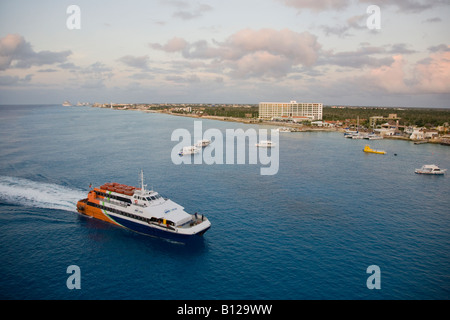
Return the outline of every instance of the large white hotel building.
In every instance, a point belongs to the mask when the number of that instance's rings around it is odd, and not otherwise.
[[[323,112],[323,103],[298,103],[295,101],[290,101],[289,103],[277,102],[259,102],[259,118],[266,119],[290,119],[298,121],[307,120],[322,120]]]

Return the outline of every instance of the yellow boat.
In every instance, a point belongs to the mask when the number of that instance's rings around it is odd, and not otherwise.
[[[386,151],[378,150],[374,150],[369,147],[369,145],[366,145],[364,149],[363,150],[364,152],[369,153],[382,154],[386,154]]]

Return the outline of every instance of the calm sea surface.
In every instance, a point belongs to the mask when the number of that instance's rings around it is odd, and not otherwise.
[[[414,174],[414,169],[426,164],[435,164],[450,169],[450,147],[438,145],[415,145],[409,142],[388,140],[370,141],[371,148],[387,150],[387,156],[366,154],[361,151],[367,140],[345,140],[341,133],[281,133],[279,144],[279,172],[272,176],[260,176],[260,164],[228,165],[174,165],[170,154],[177,142],[171,141],[172,132],[180,127],[193,132],[194,118],[85,107],[41,106],[0,106],[0,299],[450,299],[450,176],[426,176]],[[138,186],[138,174],[143,168],[148,186],[185,207],[186,211],[204,213],[213,225],[200,241],[186,244],[141,235],[78,215],[75,209],[76,201],[86,196],[90,182],[94,187],[110,181]],[[214,127],[224,133],[226,129],[269,128],[203,119],[203,131]],[[81,271],[81,290],[69,290],[66,285],[69,265],[78,265]],[[370,265],[378,265],[381,271],[381,290],[369,290],[366,285],[369,275],[366,271]]]

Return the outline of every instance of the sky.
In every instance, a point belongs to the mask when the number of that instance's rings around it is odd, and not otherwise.
[[[446,0],[221,0],[130,0],[126,1],[110,0],[0,0],[0,104],[59,104],[66,100],[73,102],[132,103],[221,103],[254,104],[264,102],[315,102],[331,105],[414,107],[450,107],[450,1]],[[67,9],[72,5],[79,7],[79,13]],[[374,4],[379,10],[372,10]]]

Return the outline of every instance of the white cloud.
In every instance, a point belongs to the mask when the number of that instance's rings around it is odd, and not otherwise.
[[[148,56],[140,56],[138,57],[130,55],[125,55],[127,56],[123,56],[117,60],[128,66],[139,69],[144,70],[148,70],[148,64],[149,60]]]
[[[292,67],[297,65],[312,66],[317,60],[321,46],[314,35],[308,32],[299,33],[288,29],[279,30],[265,29],[256,30],[248,29],[243,29],[230,36],[223,42],[215,41],[211,44],[204,40],[190,43],[180,38],[173,38],[165,44],[152,44],[151,48],[168,52],[180,52],[185,59],[196,59],[211,60],[213,68],[231,69],[230,76],[241,78],[265,76],[278,78],[286,75]]]
[[[300,10],[303,9],[310,9],[315,11],[330,10],[339,10],[344,8],[348,6],[351,1],[347,0],[277,0],[288,6],[293,7]]]
[[[62,51],[58,52],[46,51],[42,51],[38,52],[34,51],[30,43],[26,41],[21,35],[15,34],[8,34],[8,35],[0,39],[0,70],[5,70],[11,68],[21,68],[25,69],[34,66],[49,65],[57,63],[62,63],[66,61],[67,57],[71,55],[72,51]]]
[[[441,51],[431,53],[427,58],[415,63],[409,63],[401,54],[393,56],[393,60],[392,64],[370,69],[365,75],[357,78],[357,82],[365,83],[367,85],[366,89],[372,90],[381,90],[388,93],[395,94],[409,94],[413,95],[420,94],[450,94],[450,51],[441,50]],[[450,45],[446,48],[450,49]]]

